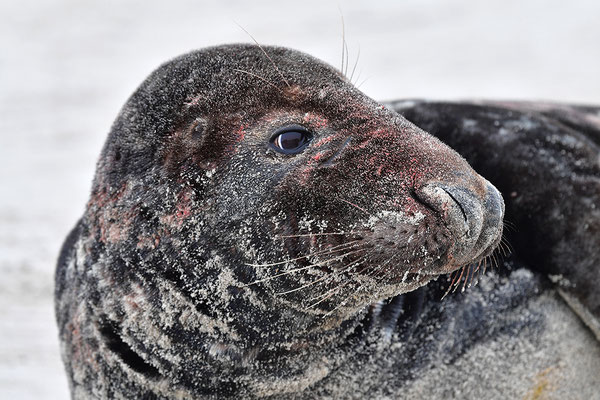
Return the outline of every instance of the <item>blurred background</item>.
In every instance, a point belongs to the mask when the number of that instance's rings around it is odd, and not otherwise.
[[[341,66],[343,13],[351,67],[361,49],[356,73],[363,92],[380,101],[401,98],[458,99],[523,99],[600,104],[600,3],[596,0],[553,1],[549,0],[454,1],[432,0],[326,1],[202,1],[192,0],[160,1],[0,0],[0,399],[67,399],[68,389],[60,358],[52,304],[54,264],[62,241],[83,211],[88,195],[97,157],[112,122],[124,102],[142,80],[163,61],[190,50],[223,43],[252,41],[237,23],[262,43],[286,46],[305,51],[336,66]]]

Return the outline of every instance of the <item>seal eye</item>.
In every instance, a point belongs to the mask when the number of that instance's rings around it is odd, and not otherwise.
[[[305,128],[299,125],[291,125],[289,126],[283,127],[277,130],[270,140],[270,146],[277,151],[284,154],[296,154],[302,152],[312,138],[312,134]]]

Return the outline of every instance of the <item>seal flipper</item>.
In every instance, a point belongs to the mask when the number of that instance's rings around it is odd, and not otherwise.
[[[409,101],[390,103],[391,107],[414,123],[442,140],[463,155],[475,169],[500,189],[506,201],[507,219],[516,225],[516,232],[508,232],[507,236],[517,252],[532,268],[548,276],[558,287],[559,293],[600,339],[600,247],[600,146],[600,108],[540,103],[434,103]]]

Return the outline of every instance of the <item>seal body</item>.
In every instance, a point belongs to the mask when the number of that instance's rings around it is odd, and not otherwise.
[[[519,271],[513,278],[491,276],[465,299],[452,297],[442,306],[439,301],[447,282],[433,282],[440,276],[462,270],[458,283],[467,286],[487,264],[502,235],[504,202],[494,186],[475,172],[460,155],[392,110],[364,96],[334,69],[305,54],[284,48],[232,45],[206,49],[177,58],[156,70],[130,98],[113,125],[101,155],[86,212],[66,241],[59,259],[56,277],[56,310],[64,359],[74,398],[289,398],[391,396],[421,390],[430,370],[441,362],[456,366],[461,362],[479,372],[483,364],[466,356],[484,340],[513,337],[524,343],[523,358],[548,347],[551,360],[560,359],[560,348],[549,346],[546,317],[534,310],[548,287],[534,274]],[[507,309],[494,300],[520,299]],[[549,294],[544,307],[561,308]],[[481,312],[486,304],[492,304],[486,315],[495,317],[485,321]],[[447,343],[466,334],[469,338],[448,347]]]

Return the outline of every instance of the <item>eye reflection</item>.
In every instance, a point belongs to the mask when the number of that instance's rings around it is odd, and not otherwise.
[[[296,154],[302,152],[312,137],[311,133],[303,127],[298,125],[291,125],[278,129],[270,141],[270,144],[273,149],[284,154]]]

